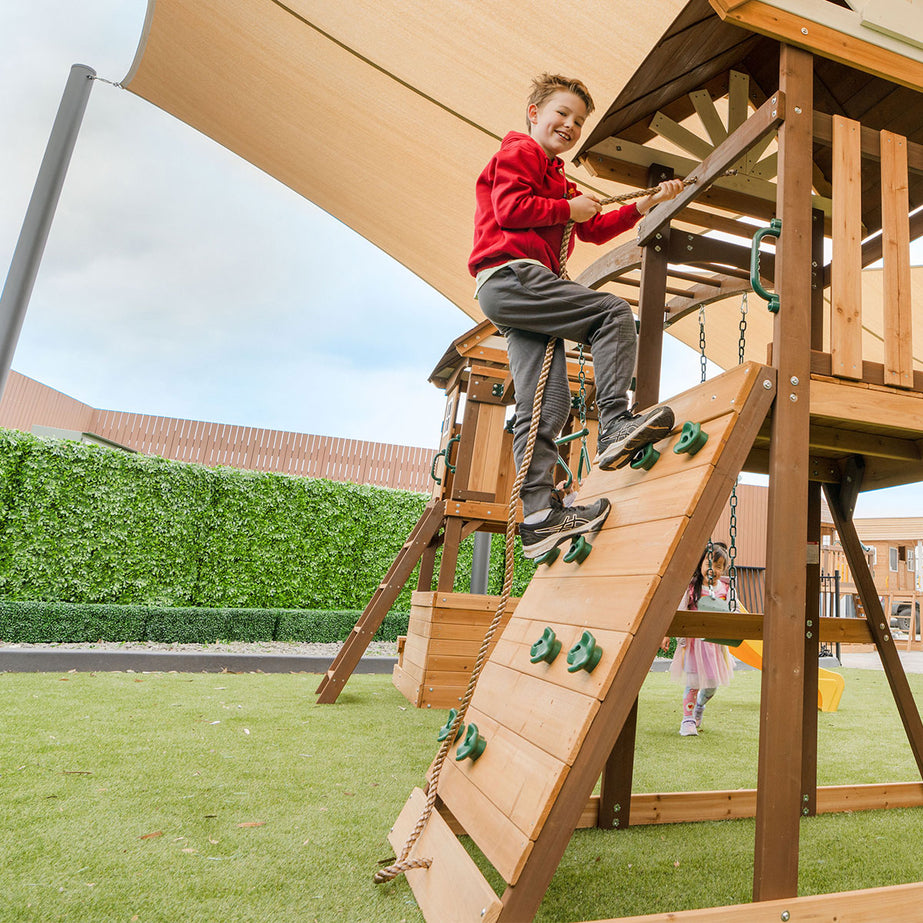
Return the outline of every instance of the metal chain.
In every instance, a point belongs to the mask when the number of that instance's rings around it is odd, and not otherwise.
[[[738,476],[732,489],[729,505],[729,533],[728,566],[729,592],[728,599],[729,607],[732,612],[738,611],[737,583],[737,569],[736,565],[737,549],[737,511],[738,499],[737,494]],[[739,365],[745,362],[745,356],[748,304],[748,292],[743,291],[740,312],[738,354]]]
[[[705,304],[700,305],[698,318],[699,322],[699,339],[701,383],[705,383],[707,376],[706,342],[705,319]]]
[[[745,290],[742,295],[741,308],[741,316],[739,324],[739,339],[738,350],[739,364],[743,364],[745,360],[746,332],[747,328],[748,300],[748,294]]]

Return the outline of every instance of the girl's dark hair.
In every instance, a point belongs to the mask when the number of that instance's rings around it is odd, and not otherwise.
[[[691,583],[693,601],[697,604],[701,596],[704,580],[704,576],[702,572],[702,568],[711,550],[712,562],[717,558],[724,560],[726,564],[729,563],[729,555],[727,547],[723,542],[715,542],[711,544],[710,549],[706,547],[696,567]]]

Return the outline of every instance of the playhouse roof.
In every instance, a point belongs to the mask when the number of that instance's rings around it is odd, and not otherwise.
[[[521,12],[514,6],[475,0],[462,4],[409,0],[398,5],[357,0],[341,3],[283,0],[149,0],[147,19],[134,64],[122,85],[232,150],[304,196],[400,261],[475,319],[481,318],[466,266],[472,242],[475,179],[508,130],[524,128],[528,84],[537,71],[578,72],[603,106],[612,98],[683,5],[683,0],[619,0],[617,18],[607,0],[587,0],[564,8],[551,0],[533,0]],[[584,169],[573,168],[573,177],[608,194],[615,186],[594,182]],[[571,268],[581,269],[593,254],[575,255]]]

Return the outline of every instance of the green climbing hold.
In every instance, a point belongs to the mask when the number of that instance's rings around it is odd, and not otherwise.
[[[486,740],[480,737],[477,726],[473,723],[470,723],[464,741],[458,747],[456,753],[456,761],[460,761],[469,757],[474,763],[481,756],[485,749],[487,744]]]
[[[687,420],[683,425],[679,439],[673,449],[674,453],[679,454],[685,453],[691,456],[694,455],[704,446],[708,439],[708,433],[701,429],[701,425]]]
[[[549,565],[556,560],[560,552],[559,546],[555,546],[548,551],[534,559],[537,564],[547,564]]]
[[[629,464],[632,469],[639,470],[637,469],[649,470],[656,462],[660,457],[660,452],[655,449],[653,442],[648,444],[637,450],[632,457]]]
[[[589,673],[593,671],[599,662],[602,655],[602,649],[598,646],[594,637],[589,631],[584,631],[579,640],[570,650],[567,655],[568,672],[575,673],[582,669]]]
[[[543,632],[541,637],[531,646],[530,653],[530,662],[537,663],[543,662],[552,663],[559,653],[562,647],[562,642],[556,639],[555,633],[550,627],[546,627]]]
[[[439,729],[437,736],[437,741],[442,742],[449,736],[452,726],[458,714],[457,709],[451,708],[448,714],[448,719],[445,725]],[[464,731],[464,723],[460,723],[456,731],[454,740],[458,739]]]
[[[571,547],[565,554],[563,560],[567,563],[582,563],[589,555],[592,550],[592,545],[587,541],[583,535],[578,535],[572,539]]]

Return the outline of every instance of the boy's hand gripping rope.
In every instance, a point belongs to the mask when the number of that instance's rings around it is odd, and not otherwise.
[[[530,465],[536,440],[544,390],[550,370],[557,338],[551,337],[548,342],[534,397],[528,438],[523,459],[511,490],[505,537],[505,571],[500,601],[495,614],[482,641],[466,690],[451,726],[437,753],[427,787],[427,801],[421,814],[395,862],[377,871],[373,879],[376,884],[385,883],[412,869],[431,867],[432,858],[410,858],[410,853],[423,831],[435,805],[438,783],[442,767],[463,721],[485,662],[490,644],[506,610],[511,593],[514,571],[514,546],[516,530],[515,523],[521,488]],[[569,221],[564,229],[559,260],[561,278],[569,279],[566,270],[569,244],[575,222]],[[659,185],[647,189],[606,198],[599,203],[604,206],[650,195],[658,190]],[[684,180],[684,186],[693,185],[697,180]]]

